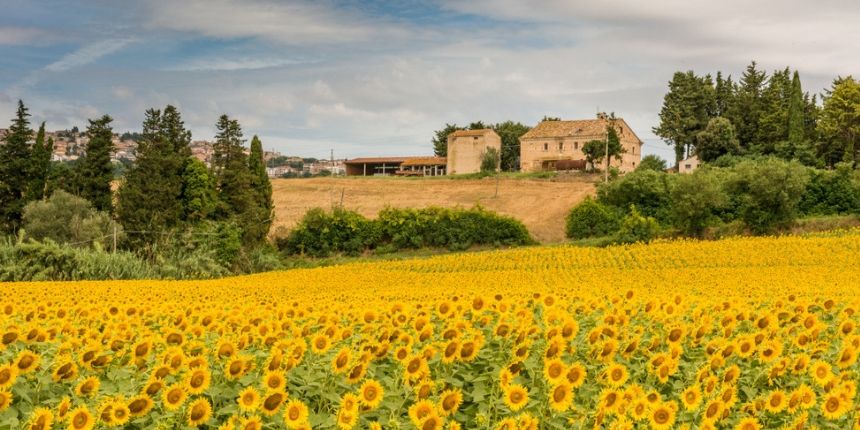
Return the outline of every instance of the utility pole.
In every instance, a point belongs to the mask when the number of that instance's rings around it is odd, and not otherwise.
[[[115,222],[113,225],[113,238],[112,253],[114,254],[116,253],[117,241],[117,225]]]
[[[605,154],[606,166],[604,170],[604,183],[608,182],[609,159],[608,146],[608,132],[605,132]]]

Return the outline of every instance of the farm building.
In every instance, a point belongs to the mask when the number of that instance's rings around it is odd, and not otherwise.
[[[461,174],[476,173],[480,171],[482,158],[487,149],[492,148],[501,153],[501,139],[499,135],[491,129],[479,129],[477,130],[458,130],[448,135],[447,146],[447,174]]]
[[[359,158],[345,161],[346,175],[351,176],[386,176],[390,175],[413,176],[438,176],[446,174],[446,159],[443,157],[437,157],[420,156],[416,157],[381,157]]]
[[[606,114],[600,113],[596,119],[559,121],[543,121],[520,137],[520,167],[523,172],[554,170],[568,166],[584,166],[585,156],[581,148],[590,140],[606,140],[606,130],[611,121]],[[623,172],[635,170],[641,158],[641,147],[643,143],[622,118],[616,118],[615,122],[622,146],[627,152],[623,154],[621,162],[612,157],[611,165],[618,168]],[[565,160],[573,160],[578,162],[570,162]]]
[[[691,155],[691,156],[681,161],[678,165],[678,173],[691,173],[699,167],[701,163],[696,155]]]
[[[415,157],[406,159],[400,166],[400,168],[396,173],[397,175],[408,176],[442,176],[446,174],[447,165],[447,161],[445,157]]]

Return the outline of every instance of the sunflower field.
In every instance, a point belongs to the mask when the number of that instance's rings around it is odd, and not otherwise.
[[[680,241],[606,248],[540,247],[286,271],[207,281],[146,281],[3,284],[0,306],[0,429],[372,429],[774,429],[860,429],[860,404],[857,399],[860,341],[860,230],[806,237],[740,238],[714,242]]]

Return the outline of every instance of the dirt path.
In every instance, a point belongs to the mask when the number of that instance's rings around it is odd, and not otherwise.
[[[498,197],[494,197],[497,182],[493,179],[459,180],[424,178],[336,178],[280,179],[273,180],[273,186],[276,218],[275,226],[293,227],[308,209],[315,207],[329,208],[342,200],[345,207],[359,212],[366,216],[373,217],[386,206],[400,207],[453,206],[471,207],[477,203],[490,210],[515,217],[523,222],[535,238],[542,242],[559,242],[564,240],[564,217],[569,209],[588,195],[594,195],[594,178],[577,176],[554,180],[503,179],[499,181]]]

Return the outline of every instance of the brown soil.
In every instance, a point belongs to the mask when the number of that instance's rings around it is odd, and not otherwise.
[[[559,242],[564,240],[564,218],[569,209],[587,196],[594,194],[594,183],[599,179],[586,175],[570,175],[549,180],[541,179],[500,179],[496,196],[496,179],[453,180],[446,178],[335,178],[279,179],[273,180],[273,191],[276,217],[274,227],[283,226],[289,228],[296,224],[307,210],[314,207],[330,208],[342,202],[344,207],[357,211],[366,216],[373,217],[386,206],[399,207],[453,206],[470,207],[479,204],[489,210],[514,217],[522,221],[536,239],[542,242]]]

